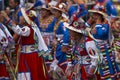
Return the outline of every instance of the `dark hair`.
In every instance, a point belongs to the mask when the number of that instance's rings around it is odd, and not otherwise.
[[[20,4],[20,0],[14,0],[14,2]]]
[[[103,15],[100,15],[100,21],[103,22],[105,21],[103,20],[105,20]]]

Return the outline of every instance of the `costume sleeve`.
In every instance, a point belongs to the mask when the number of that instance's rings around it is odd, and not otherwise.
[[[70,36],[69,31],[68,29],[64,27],[63,22],[60,23],[61,31],[63,32],[64,36],[63,37],[63,41],[62,45],[68,45]]]
[[[94,26],[96,27],[97,33],[97,34],[101,36],[104,35],[108,34],[108,27],[106,26],[100,25],[102,26],[99,25]]]
[[[118,14],[116,9],[112,2],[110,0],[108,3],[107,1],[106,7],[106,11],[109,16],[117,16],[117,14]]]
[[[30,28],[27,26],[23,26],[22,28],[18,25],[16,25],[11,19],[8,23],[8,26],[17,34],[23,36],[29,36],[30,34]]]
[[[94,27],[96,27],[96,34],[94,34],[94,37],[97,39],[108,39],[109,31],[109,26],[106,24],[100,25],[98,24]]]
[[[80,4],[79,7],[79,12],[77,16],[78,18],[82,16],[85,16],[88,12],[89,11],[85,8],[84,4]]]
[[[7,38],[5,34],[2,30],[1,28],[0,30],[0,43],[3,48],[6,48],[8,44],[8,42]]]

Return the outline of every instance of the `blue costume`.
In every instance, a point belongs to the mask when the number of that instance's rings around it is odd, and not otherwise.
[[[84,4],[74,5],[75,4],[71,5],[69,9],[68,10],[68,14],[70,19],[73,19],[73,17],[75,14],[77,18],[82,17],[83,17],[88,13],[87,8],[86,10]]]
[[[105,0],[98,0],[98,2],[95,6],[94,8],[97,8],[102,11],[106,11],[104,12],[106,13],[110,16],[115,17],[119,14],[118,13],[111,0],[107,0],[106,4],[105,2],[105,7],[103,4]]]
[[[109,25],[107,24],[96,24],[95,26],[96,30],[96,34],[93,34],[94,38],[95,38],[97,43],[97,47],[98,47],[100,52],[99,55],[100,53],[103,57],[102,56],[102,61],[99,66],[99,70],[100,74],[102,80],[110,79],[111,80],[115,80],[119,79],[120,75],[119,77],[120,74],[118,66],[116,62],[115,61],[115,57],[114,53],[113,53],[111,48],[107,41],[108,39],[109,34],[108,36],[109,32]]]
[[[66,20],[62,17],[60,20],[56,19],[56,23],[57,22],[54,27],[54,32],[56,37],[59,42],[58,46],[57,44],[56,53],[56,57],[58,60],[59,61],[58,64],[65,61],[66,59],[66,52],[62,52],[61,48],[63,47],[61,46],[68,46],[69,41],[69,37],[70,37],[68,29],[65,28],[63,24]]]
[[[55,20],[53,17],[50,17],[46,22],[42,22],[42,19],[40,17],[40,27],[39,28],[43,37],[46,36],[47,39],[50,39],[46,41],[48,42],[45,41],[49,49],[50,48],[51,48],[50,42],[53,38],[54,34],[54,30]],[[45,27],[46,26],[45,30],[44,28],[43,30],[42,26]],[[49,38],[47,38],[48,35]]]
[[[101,25],[102,24],[98,24],[95,26],[97,31],[96,30],[96,34],[94,34],[94,38],[103,40],[107,40],[109,35],[108,32],[109,34],[109,26],[107,24]]]

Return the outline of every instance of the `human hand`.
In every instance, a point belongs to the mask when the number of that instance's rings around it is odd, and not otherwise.
[[[58,65],[58,60],[54,60],[51,64],[50,66],[50,70],[54,70],[54,72],[57,68],[58,66],[57,63]]]
[[[92,34],[96,34],[96,28],[94,28],[90,31]]]
[[[55,38],[51,41],[51,45],[54,47],[57,46],[58,42],[56,38]]]
[[[10,19],[5,11],[1,11],[1,15],[8,21]]]

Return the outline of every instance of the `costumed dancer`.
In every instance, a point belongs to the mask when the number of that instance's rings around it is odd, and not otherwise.
[[[65,28],[63,24],[65,22],[67,22],[67,19],[62,16],[63,10],[64,12],[65,5],[64,3],[60,3],[58,7],[54,6],[51,7],[51,11],[55,18],[56,19],[54,29],[54,38],[52,42],[53,46],[55,47],[54,50],[54,60],[52,64],[51,63],[51,68],[53,68],[53,70],[57,72],[57,74],[58,74],[60,75],[56,75],[54,76],[58,79],[66,79],[66,77],[64,73],[62,73],[66,71],[65,70],[67,66],[66,52],[69,44],[68,45],[69,41],[69,33],[68,29]],[[61,74],[58,73],[60,71],[58,70],[62,71]],[[60,69],[57,68],[63,68],[62,69],[62,70]],[[59,67],[58,66],[59,64]]]
[[[99,77],[100,80],[104,80],[108,79],[115,80],[119,79],[119,76],[120,74],[118,66],[115,60],[115,56],[113,52],[112,51],[110,44],[108,43],[109,31],[109,25],[104,23],[105,19],[106,17],[107,19],[107,15],[104,13],[100,11],[96,10],[90,10],[88,11],[94,15],[91,15],[92,18],[91,18],[94,23],[93,27],[94,25],[94,27],[91,32],[92,32],[94,40],[95,40],[97,48],[100,50],[98,50],[99,54],[99,55],[103,55],[99,57],[101,57],[102,62],[101,60],[100,63],[98,64],[99,68],[98,66],[98,71],[100,75],[100,79]],[[90,26],[92,26],[91,24]]]
[[[72,37],[71,39],[73,40],[71,40],[73,44],[72,43],[72,48],[69,50],[72,51],[67,53],[71,53],[67,55],[68,57],[68,61],[70,58],[73,62],[74,63],[69,62],[70,66],[70,68],[68,68],[69,69],[65,71],[67,71],[66,74],[68,74],[70,80],[75,79],[81,80],[79,79],[85,80],[91,78],[91,79],[95,78],[95,77],[94,73],[97,65],[98,58],[98,54],[96,50],[97,50],[96,46],[93,40],[93,39],[90,38],[86,33],[87,33],[85,29],[85,23],[83,19],[77,16],[78,15],[80,14],[78,12],[77,14],[77,9],[79,9],[75,6],[71,6],[68,11],[69,16],[70,14],[70,18],[71,22],[70,25],[66,24],[64,24],[69,30],[70,28],[70,36]],[[72,64],[73,64],[73,68],[76,70],[74,71],[73,72],[71,76],[70,73],[71,72],[70,69],[72,70],[71,65]],[[72,57],[72,56],[74,56],[73,60]],[[84,14],[84,9],[83,12]],[[92,47],[91,45],[92,43]],[[76,36],[77,35],[79,36]],[[91,49],[88,49],[89,48]]]
[[[116,20],[118,13],[116,8],[111,0],[97,0],[96,3],[96,5],[92,8],[94,9],[105,12],[109,17],[107,20],[107,21],[111,26],[111,22],[114,22]]]
[[[49,53],[44,56],[43,56],[45,60],[45,63],[48,69],[48,71],[49,73],[50,65],[52,63],[53,59],[54,58],[52,53],[53,51],[52,52],[53,48],[53,47],[51,43],[54,37],[54,30],[55,20],[51,12],[50,13],[50,9],[46,6],[48,5],[43,5],[41,9],[41,11],[39,19],[40,24],[39,28],[41,32],[41,34],[45,42],[48,47],[49,51]]]
[[[15,76],[14,72],[13,71],[13,67],[10,67],[11,66],[9,62],[8,57],[11,57],[9,56],[8,56],[11,51],[10,50],[14,47],[10,44],[13,44],[14,46],[14,42],[13,38],[10,33],[6,27],[7,26],[5,26],[2,24],[4,20],[4,19],[2,15],[0,10],[0,80],[10,80],[10,77],[8,73],[6,65],[8,65],[10,68],[7,68],[11,70],[11,72],[13,72],[12,76],[13,74]]]
[[[90,45],[90,47],[94,50],[96,50],[96,48],[94,44],[94,41],[89,37],[85,37],[86,33],[85,35],[85,29],[84,20],[83,20],[79,17],[83,17],[86,16],[87,12],[87,10],[86,10],[84,5],[82,3],[78,2],[80,4],[75,5],[75,4],[70,6],[68,10],[69,20],[70,25],[74,27],[73,28],[77,26],[78,27],[80,27],[80,29],[83,29],[78,31],[82,31],[80,33],[82,34],[80,35],[79,32],[77,33],[79,34],[78,38],[79,36],[80,40],[83,40],[84,47],[82,44],[82,47],[78,47],[78,49],[81,48],[80,54],[84,54],[82,56],[82,57],[87,56],[86,59],[86,60],[81,61],[81,64],[80,62],[79,64],[80,60],[79,61],[75,60],[76,63],[73,65],[76,67],[74,67],[76,70],[74,75],[74,79],[88,79],[90,76],[93,80],[94,73],[94,70],[93,73],[91,72],[90,72],[93,68],[92,69],[93,65],[96,69],[97,62],[96,64],[97,60],[97,57],[94,57],[94,60],[91,58],[89,57],[92,57],[88,55],[89,51],[86,51],[85,48],[86,48],[85,46],[87,43],[87,47],[89,43],[93,44],[92,48]],[[71,69],[71,65],[69,65],[68,70],[66,68],[66,74],[69,73],[68,76],[69,79],[71,80],[73,77],[73,75],[70,75],[70,71],[72,70],[69,70],[69,66]],[[85,64],[90,66],[89,69],[90,70],[86,70]],[[87,62],[87,57],[88,59],[92,59],[91,64],[90,62]],[[69,59],[71,55],[71,54],[69,55],[68,53],[67,57],[69,62]],[[93,53],[95,54],[92,54],[92,56],[97,56],[97,53]],[[77,30],[78,29],[72,29],[76,31],[77,31],[79,30]],[[83,37],[81,39],[80,37],[80,36]],[[75,68],[77,67],[80,69]],[[70,61],[69,63],[71,64]],[[81,24],[82,22],[82,26]],[[73,34],[72,36],[74,36]],[[82,55],[78,55],[80,56]],[[89,75],[88,73],[89,71]],[[92,73],[93,75],[91,75]],[[69,30],[69,27],[68,28]],[[75,44],[74,45],[75,47]],[[77,49],[76,50],[77,52]]]
[[[8,42],[6,41],[8,41],[5,34],[2,30],[1,28],[0,29],[0,34],[1,32],[0,39],[0,44],[1,42],[0,49],[0,80],[4,80],[2,79],[6,80],[9,80],[9,75],[6,67],[6,63],[4,59],[5,59],[4,56],[4,50],[5,52],[4,48],[6,48],[8,44]],[[2,24],[0,22],[0,26],[1,27],[1,26]]]
[[[20,18],[20,20],[22,23],[22,27],[19,27],[21,26],[15,24],[6,14],[3,10],[2,14],[7,21],[8,26],[17,34],[20,35],[20,41],[21,49],[19,59],[18,67],[18,71],[17,80],[22,80],[20,79],[25,80],[48,80],[48,77],[46,72],[45,69],[44,63],[42,58],[41,56],[41,60],[40,62],[40,57],[38,57],[38,52],[42,50],[47,50],[47,46],[45,44],[43,39],[37,26],[33,21],[36,16],[37,16],[35,11],[31,10],[27,11],[26,12],[24,8],[21,8],[21,12],[22,14]]]
[[[117,20],[113,22],[115,23],[112,23],[111,28],[112,31],[114,36],[114,40],[113,45],[115,49],[115,54],[116,52],[115,56],[116,54],[116,62],[119,63],[120,61],[120,22],[119,21],[120,17],[118,16],[117,15]]]

